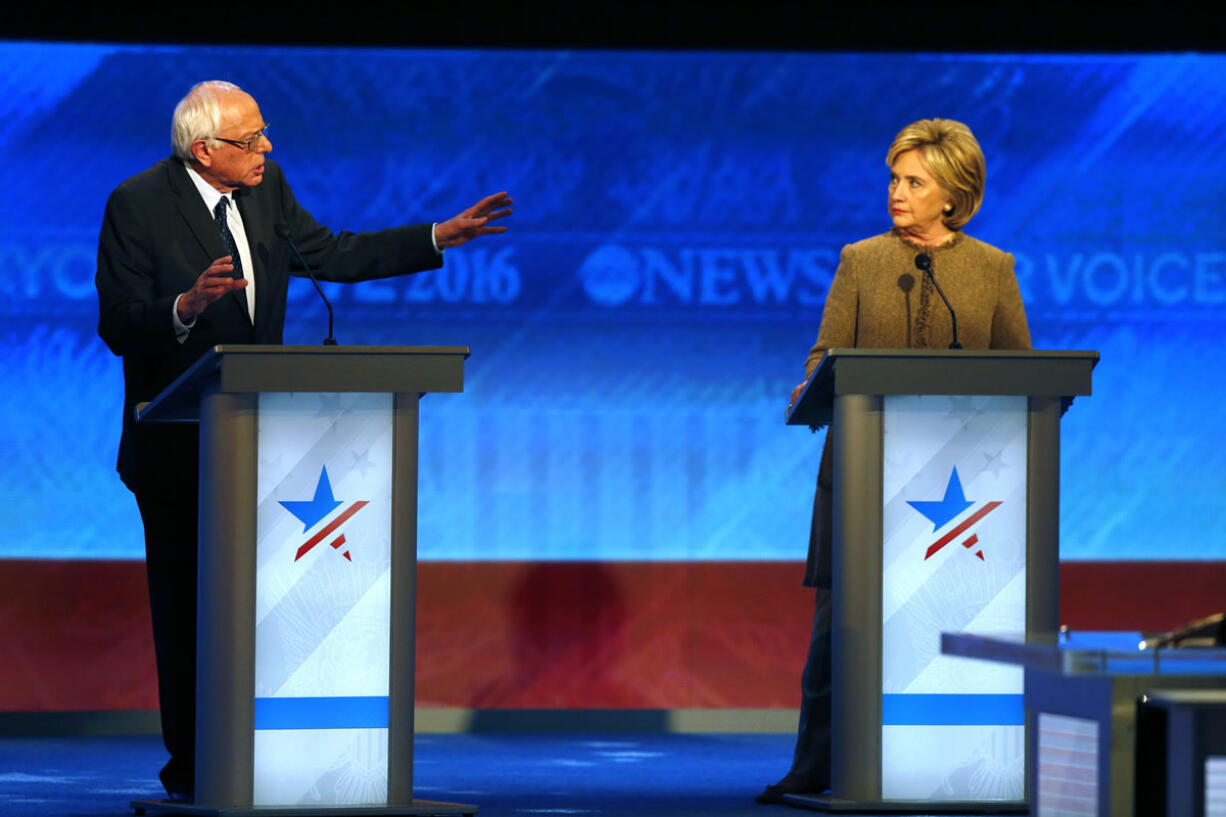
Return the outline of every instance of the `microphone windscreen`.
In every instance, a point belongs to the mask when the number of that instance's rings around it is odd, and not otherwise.
[[[897,283],[900,289],[905,293],[909,293],[913,288],[915,283],[915,279],[913,275],[909,273],[903,273],[898,279]]]
[[[291,234],[288,223],[283,220],[279,220],[274,226],[274,230],[277,236],[283,239],[289,239]]]
[[[931,257],[927,253],[922,253],[917,255],[914,262],[916,267],[922,271],[926,271],[930,269],[932,261]]]

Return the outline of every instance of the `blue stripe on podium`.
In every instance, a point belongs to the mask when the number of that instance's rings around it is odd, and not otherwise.
[[[1023,698],[1022,694],[882,694],[882,725],[1024,725],[1024,713]]]
[[[322,697],[258,698],[254,700],[254,728],[258,730],[289,729],[387,728],[389,723],[389,700],[387,696],[367,697]]]

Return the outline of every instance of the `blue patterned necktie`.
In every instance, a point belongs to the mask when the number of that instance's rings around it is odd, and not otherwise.
[[[244,278],[241,258],[233,235],[228,225],[227,210],[229,198],[223,195],[214,209],[215,223],[226,253],[231,256],[234,269],[232,277],[237,280]],[[236,293],[246,313],[251,317],[245,290],[239,289]]]

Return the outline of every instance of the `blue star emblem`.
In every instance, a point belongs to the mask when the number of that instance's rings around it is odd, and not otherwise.
[[[308,501],[279,501],[280,505],[304,523],[304,533],[343,503],[335,499],[325,466],[322,468],[313,499]]]
[[[912,507],[933,522],[934,532],[956,517],[975,503],[966,499],[956,467],[952,471],[942,501],[907,501]]]

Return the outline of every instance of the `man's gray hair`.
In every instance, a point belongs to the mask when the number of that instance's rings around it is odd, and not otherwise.
[[[222,80],[202,81],[193,86],[175,108],[172,120],[172,146],[174,154],[185,161],[190,161],[194,158],[190,147],[198,139],[211,139],[221,127],[221,99],[228,94],[241,90],[238,86]]]

